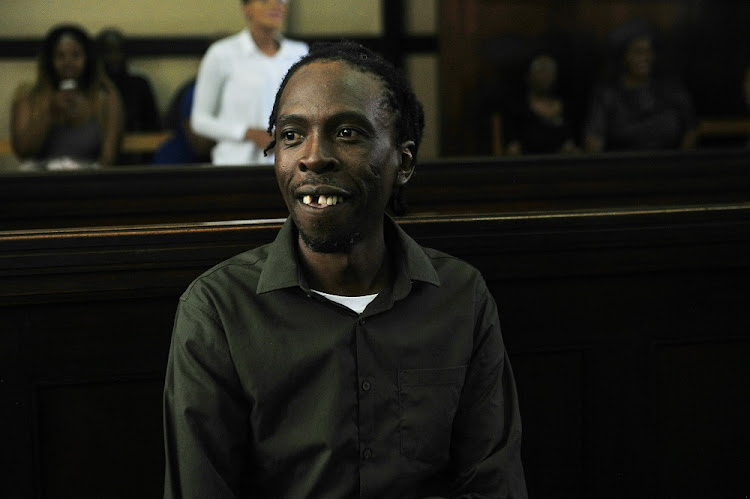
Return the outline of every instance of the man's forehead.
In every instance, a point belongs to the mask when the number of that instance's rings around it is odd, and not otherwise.
[[[305,85],[312,87],[318,91],[313,94],[321,94],[326,90],[332,90],[340,94],[354,94],[360,97],[367,96],[378,98],[385,93],[385,86],[378,76],[363,70],[344,61],[332,60],[318,60],[301,67],[291,76],[281,97],[282,102],[290,87],[294,88]]]
[[[299,68],[290,78],[280,97],[280,115],[291,113],[297,114],[301,110],[314,108],[318,106],[326,106],[325,110],[334,112],[333,107],[339,108],[336,112],[345,109],[382,109],[386,95],[385,86],[378,77],[342,61],[321,60],[312,62]]]

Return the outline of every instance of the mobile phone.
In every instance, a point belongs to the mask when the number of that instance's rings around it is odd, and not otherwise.
[[[70,79],[65,79],[60,82],[59,86],[59,90],[73,90],[77,88],[77,83],[75,79],[69,78]]]

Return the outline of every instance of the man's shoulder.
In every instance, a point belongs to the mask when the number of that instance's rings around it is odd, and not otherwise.
[[[245,293],[254,293],[270,250],[270,243],[235,255],[213,266],[195,278],[182,295],[181,299],[188,300],[196,299],[201,300],[207,298],[214,299],[240,292]]]
[[[481,279],[482,277],[478,269],[463,259],[436,249],[427,247],[422,247],[425,254],[430,260],[443,283],[448,276],[452,279],[460,278],[461,279]]]
[[[245,36],[245,31],[240,31],[240,32],[224,37],[212,43],[206,53],[206,56],[210,57],[223,56],[228,56],[240,52],[243,44],[242,38]]]

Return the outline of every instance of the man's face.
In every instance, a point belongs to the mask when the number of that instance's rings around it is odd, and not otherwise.
[[[247,22],[252,23],[259,28],[274,30],[280,30],[286,18],[288,7],[288,0],[249,0],[242,8]]]
[[[384,212],[395,183],[405,183],[411,168],[409,143],[397,146],[394,141],[394,115],[384,104],[384,87],[382,81],[371,74],[360,72],[343,62],[317,61],[300,68],[289,80],[280,98],[276,128],[275,169],[279,186],[304,244],[315,252],[345,252],[354,244],[382,236]]]

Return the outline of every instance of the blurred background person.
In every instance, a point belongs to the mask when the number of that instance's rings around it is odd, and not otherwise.
[[[153,164],[178,164],[211,163],[211,150],[215,145],[215,141],[195,133],[190,125],[190,117],[193,105],[196,79],[192,78],[178,89],[168,107],[164,120],[165,128],[173,131],[169,138],[161,144],[154,154],[153,159]]]
[[[673,80],[656,76],[654,71],[655,55],[655,33],[646,22],[634,21],[619,28],[612,33],[610,41],[615,52],[614,74],[594,88],[584,128],[584,147],[587,152],[671,149],[675,148],[690,149],[695,146],[697,121],[691,98],[683,87]]]
[[[123,102],[125,113],[124,132],[146,132],[159,131],[161,127],[160,117],[150,80],[146,76],[133,73],[129,70],[125,39],[122,33],[117,28],[106,28],[99,33],[96,39],[97,49],[107,75],[117,88]],[[148,163],[152,159],[146,154],[129,153],[120,155],[117,162],[121,164],[129,164]]]
[[[218,142],[212,151],[212,163],[217,165],[273,164],[273,156],[264,157],[263,150],[270,141],[270,137],[266,131],[276,92],[288,68],[309,50],[305,43],[284,38],[280,33],[287,14],[287,0],[241,0],[241,8],[247,27],[238,33],[218,41],[211,45],[201,62],[197,78],[191,121],[194,132]]]
[[[522,95],[508,104],[502,119],[502,126],[506,141],[506,153],[510,155],[529,154],[564,153],[576,152],[578,149],[574,140],[574,131],[567,116],[563,101],[556,91],[558,72],[557,62],[552,56],[543,53],[534,57],[529,64]]]
[[[123,109],[117,90],[101,69],[98,62],[93,41],[81,27],[66,24],[55,27],[46,35],[38,56],[37,77],[33,84],[23,83],[16,91],[11,110],[11,142],[16,156],[26,161],[24,168],[60,169],[112,165],[117,158],[123,125]]]

